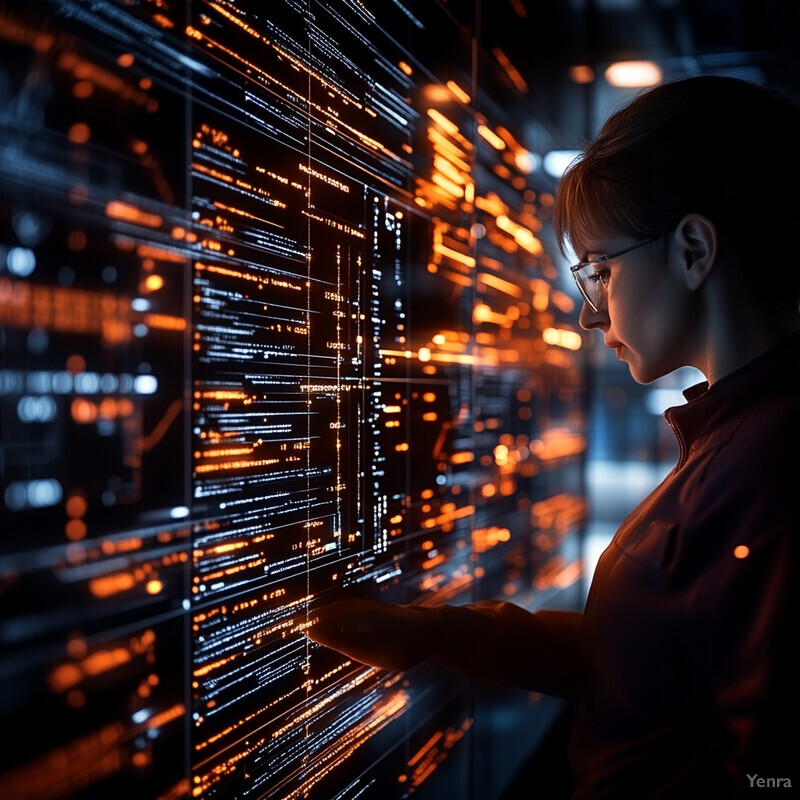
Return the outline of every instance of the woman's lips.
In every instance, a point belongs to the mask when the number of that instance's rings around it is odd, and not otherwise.
[[[611,349],[615,350],[617,358],[621,360],[624,348],[624,345],[618,342],[610,341],[604,344]]]

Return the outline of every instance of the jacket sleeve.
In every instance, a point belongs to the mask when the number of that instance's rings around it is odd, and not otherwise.
[[[463,606],[445,606],[440,608],[439,633],[436,646],[431,659],[435,664],[471,677],[566,698],[579,698],[585,696],[589,682],[589,672],[582,646],[582,632],[583,614],[575,612],[545,610],[533,613],[509,602],[487,601]]]
[[[380,668],[405,669],[423,661],[430,661],[439,666],[471,677],[563,697],[581,697],[587,684],[585,662],[581,645],[583,614],[563,611],[529,612],[511,603],[493,601],[461,606],[396,605],[363,598],[339,600],[316,610],[305,634],[315,642],[332,648],[360,662]]]

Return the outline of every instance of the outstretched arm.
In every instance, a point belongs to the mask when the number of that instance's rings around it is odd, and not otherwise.
[[[557,611],[529,612],[511,603],[492,601],[462,606],[429,607],[413,605],[393,605],[365,599],[350,599],[334,603],[317,610],[317,622],[307,631],[310,639],[339,651],[360,662],[383,668],[404,669],[426,660],[448,669],[476,678],[563,697],[586,696],[589,672],[581,645],[582,613]]]

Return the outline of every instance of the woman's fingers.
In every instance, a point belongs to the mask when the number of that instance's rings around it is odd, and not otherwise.
[[[433,648],[437,615],[434,609],[420,607],[394,605],[366,599],[349,599],[332,603],[314,612],[315,622],[307,631],[308,637],[317,643],[333,648],[358,661],[375,667],[401,669],[406,668],[428,657]]]

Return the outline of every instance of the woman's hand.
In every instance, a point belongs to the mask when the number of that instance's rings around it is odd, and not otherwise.
[[[395,605],[367,599],[347,599],[332,603],[316,610],[313,614],[317,621],[305,632],[309,638],[318,643],[334,649],[359,662],[380,668],[405,669],[430,657],[435,649],[439,624],[439,613],[437,609],[418,606]]]

